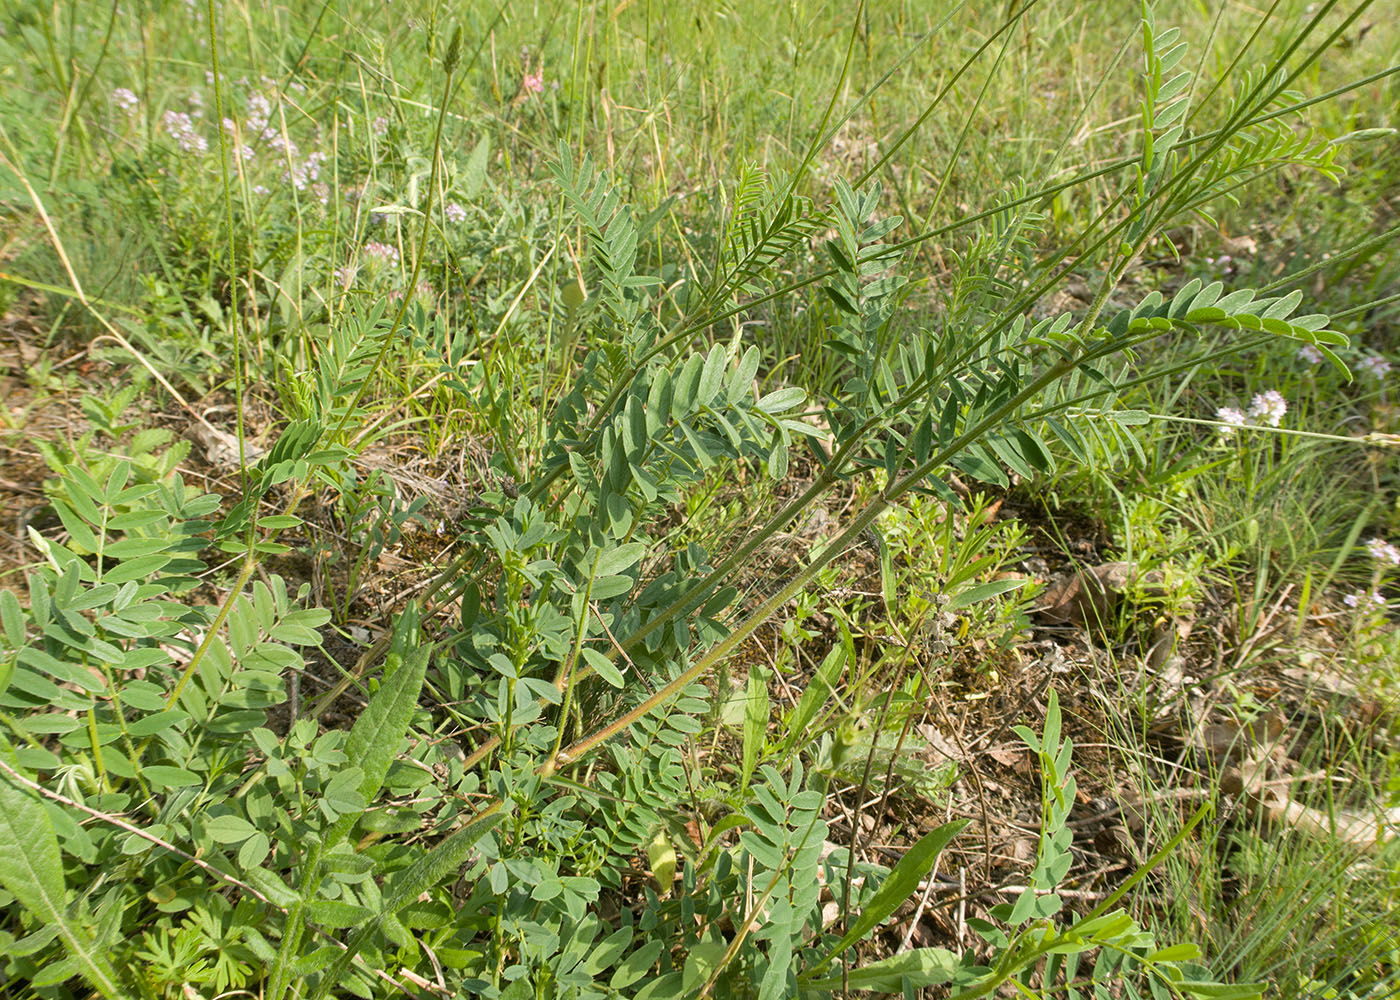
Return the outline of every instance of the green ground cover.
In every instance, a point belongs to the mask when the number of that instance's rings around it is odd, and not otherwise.
[[[1400,386],[1400,25],[1386,3],[814,3],[259,2],[20,4],[0,22],[0,377],[0,988],[6,997],[783,997],[796,996],[1391,997],[1400,989],[1400,745],[1397,741]]]

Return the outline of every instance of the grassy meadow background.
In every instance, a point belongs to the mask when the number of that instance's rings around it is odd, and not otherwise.
[[[1390,997],[1400,988],[1400,632],[1400,125],[1400,14],[1391,3],[780,2],[23,2],[0,16],[0,955],[5,997],[688,996]]]

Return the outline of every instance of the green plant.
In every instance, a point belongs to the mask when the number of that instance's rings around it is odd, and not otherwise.
[[[100,992],[169,995],[197,983],[282,996],[379,995],[419,980],[485,996],[783,996],[950,985],[973,997],[1009,984],[1075,995],[1080,958],[1097,950],[1092,989],[1245,997],[1258,988],[1206,983],[1189,944],[1164,948],[1112,904],[1185,841],[1189,823],[1106,904],[1082,918],[1061,917],[1054,891],[1068,873],[1069,748],[1053,696],[1043,738],[1024,729],[1045,783],[1040,851],[1032,886],[984,927],[983,956],[923,948],[872,961],[868,940],[918,886],[962,825],[928,831],[890,871],[826,848],[829,781],[852,774],[884,794],[913,782],[899,756],[916,702],[934,689],[908,656],[926,618],[942,646],[957,611],[1002,639],[1022,627],[1014,603],[987,604],[1021,583],[988,578],[1009,558],[1019,532],[961,507],[954,474],[1000,489],[1111,453],[1139,451],[1150,417],[1131,402],[1134,388],[1180,370],[1154,347],[1223,327],[1222,356],[1285,338],[1324,352],[1346,343],[1322,314],[1295,316],[1301,293],[1190,281],[1167,295],[1124,286],[1136,267],[1185,221],[1226,207],[1264,170],[1337,172],[1335,146],[1280,121],[1306,103],[1290,89],[1336,38],[1312,42],[1335,2],[1288,36],[1259,73],[1226,70],[1217,122],[1189,118],[1196,92],[1181,40],[1143,9],[1142,115],[1135,154],[1071,175],[1008,181],[953,221],[892,242],[903,221],[886,210],[918,185],[873,180],[988,50],[1001,66],[1034,4],[1010,12],[855,184],[830,173],[821,144],[876,107],[867,92],[837,121],[836,105],[871,35],[859,10],[846,49],[812,142],[792,170],[745,168],[712,224],[695,230],[667,202],[637,214],[613,172],[560,144],[551,207],[520,208],[529,190],[460,212],[502,219],[459,242],[449,234],[446,195],[485,199],[492,143],[475,135],[453,156],[458,72],[499,98],[510,92],[431,17],[391,27],[412,61],[322,45],[320,10],[299,46],[277,47],[276,103],[224,82],[214,4],[207,7],[214,106],[238,119],[221,133],[222,220],[206,178],[174,152],[193,132],[114,127],[160,179],[178,254],[208,263],[169,271],[151,310],[163,323],[195,298],[231,351],[240,430],[250,371],[274,372],[286,424],[229,504],[190,496],[152,447],[142,483],[128,454],[98,474],[64,467],[66,545],[41,533],[29,604],[0,595],[9,674],[0,694],[16,744],[2,783],[17,847],[0,854],[11,943],[4,975],[57,988],[77,974]],[[349,460],[373,436],[430,422],[434,455],[470,432],[492,474],[461,523],[458,551],[376,643],[316,704],[281,707],[328,612],[297,607],[277,569],[311,494],[364,534],[338,613],[405,514]],[[938,538],[884,538],[881,599],[901,650],[861,659],[850,620],[771,740],[766,670],[748,663],[737,759],[698,752],[723,696],[703,682],[810,586],[831,583],[842,554],[900,506]],[[859,499],[834,535],[750,601],[738,586],[763,550],[836,492]],[[602,65],[580,49],[561,96],[523,106],[518,121],[576,138],[610,114]],[[292,137],[319,138],[294,84],[314,72],[336,116],[329,134],[361,139],[324,162],[359,187],[351,209],[339,177],[322,204]],[[760,477],[795,487],[740,536],[673,522],[719,483],[743,493]],[[789,309],[832,345],[821,359],[786,371],[748,330]],[[34,151],[5,151],[82,303],[100,319],[22,167]],[[936,313],[913,312],[926,286],[906,258],[912,250],[952,261]],[[1039,302],[1080,270],[1094,282],[1086,310],[1041,312]],[[242,172],[235,159],[255,115],[278,155]],[[988,153],[969,122],[940,155],[943,178],[959,173],[968,142]],[[342,696],[364,704],[349,730],[321,731],[316,720]],[[206,574],[199,555],[214,547],[237,557],[231,581]],[[544,143],[512,134],[505,155],[529,164]],[[839,931],[823,919],[824,890],[848,906]],[[54,47],[52,26],[25,20],[35,51]],[[788,645],[804,638],[811,604],[798,607]],[[487,132],[525,131],[501,109]],[[228,592],[212,607],[196,591],[206,581]],[[924,204],[931,214],[946,202],[943,179]],[[55,57],[55,93],[74,91]],[[288,179],[262,196],[249,180]],[[178,351],[164,365],[202,372]],[[121,410],[89,408],[115,429]]]

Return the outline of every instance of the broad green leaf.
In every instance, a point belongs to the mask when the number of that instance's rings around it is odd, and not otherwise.
[[[951,460],[953,466],[981,481],[1004,487],[1009,486],[1009,480],[1001,468],[992,458],[985,448],[971,446],[969,450]]]
[[[25,643],[25,627],[22,607],[13,592],[7,589],[0,591],[0,630],[3,630],[6,641],[12,649],[18,650]]]
[[[107,687],[103,681],[83,667],[57,658],[46,652],[35,647],[26,647],[20,651],[18,658],[19,662],[43,672],[59,681],[72,684],[89,692],[102,692]]]
[[[628,593],[635,585],[635,581],[629,576],[603,576],[595,579],[592,584],[590,591],[591,597],[596,600],[605,600]]]
[[[1145,961],[1156,962],[1174,962],[1194,960],[1201,956],[1201,949],[1194,943],[1186,942],[1163,948],[1147,956]]]
[[[609,549],[601,554],[593,570],[596,576],[603,577],[619,574],[638,562],[647,550],[647,544],[640,542],[631,542]]]
[[[341,900],[317,899],[307,903],[306,910],[309,919],[324,926],[339,929],[357,927],[374,915],[370,910]]]
[[[921,838],[903,857],[866,905],[858,919],[851,923],[843,937],[819,963],[813,967],[810,974],[814,974],[827,966],[846,949],[864,937],[887,918],[916,890],[919,883],[928,873],[942,850],[957,837],[970,821],[958,820],[938,827]],[[855,973],[851,975],[853,986]]]
[[[341,952],[341,949],[332,945],[328,945],[315,949],[293,962],[291,970],[295,975],[304,976],[313,974],[329,966]]]
[[[688,417],[695,407],[697,390],[704,361],[703,356],[697,353],[690,356],[676,375],[673,382],[673,414],[680,419]]]
[[[80,549],[89,553],[96,552],[100,546],[96,536],[86,522],[75,514],[68,505],[55,498],[51,503],[69,534],[72,543]]]
[[[124,561],[103,573],[103,581],[110,583],[122,583],[133,580],[143,580],[153,575],[169,563],[173,557],[166,555],[150,555]]]
[[[62,939],[67,959],[102,996],[117,998],[126,995],[104,953],[84,927],[70,919],[66,909],[66,892],[58,841],[47,812],[38,799],[13,781],[9,774],[0,773],[0,885],[38,918],[42,926],[53,928]],[[19,769],[10,745],[0,738],[0,760],[17,773]]]
[[[751,346],[745,353],[731,377],[728,392],[728,403],[734,405],[747,398],[751,398],[753,381],[757,374],[762,354],[756,346]]]
[[[716,937],[698,942],[690,948],[685,961],[683,975],[683,987],[688,990],[701,986],[720,966],[728,947],[726,942],[721,938]]]
[[[613,662],[599,650],[586,646],[580,650],[589,667],[609,684],[615,688],[621,689],[624,685],[624,677]]]
[[[696,406],[708,406],[723,386],[725,373],[728,362],[728,353],[722,345],[714,345],[705,361],[697,390]]]
[[[633,937],[632,927],[623,926],[592,948],[584,962],[582,968],[589,975],[595,977],[613,964],[631,942]]]
[[[765,394],[756,405],[757,409],[765,413],[774,414],[788,410],[800,404],[805,398],[805,391],[799,387],[787,387]]]
[[[1034,913],[1036,901],[1036,895],[1034,887],[1026,887],[1020,894],[1011,909],[1010,913],[1005,919],[1005,923],[1013,927],[1019,926],[1027,921]]]
[[[143,738],[175,726],[188,719],[188,713],[178,709],[170,709],[152,713],[142,717],[128,724],[127,731],[131,736]]]
[[[680,421],[677,425],[694,452],[697,463],[704,469],[708,469],[714,464],[714,460],[707,449],[686,421]]]
[[[614,990],[624,989],[642,979],[659,957],[663,947],[663,942],[655,938],[644,943],[627,957],[610,978],[609,987]]]
[[[178,767],[165,765],[148,765],[141,768],[141,774],[152,784],[162,788],[196,787],[204,784],[203,779],[196,774],[186,769]]]
[[[205,825],[206,830],[215,841],[222,844],[234,844],[241,843],[257,832],[256,828],[244,818],[233,814],[226,814],[209,819]]]
[[[301,901],[301,897],[276,874],[263,867],[253,867],[243,872],[243,878],[275,905],[284,909],[290,909]]]

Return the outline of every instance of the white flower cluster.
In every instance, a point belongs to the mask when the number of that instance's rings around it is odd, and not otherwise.
[[[1280,426],[1281,421],[1288,408],[1285,398],[1275,389],[1253,396],[1248,413],[1249,417],[1257,421],[1262,421],[1272,427]]]
[[[1385,598],[1379,593],[1375,591],[1358,591],[1343,596],[1343,602],[1347,607],[1357,608],[1367,604],[1384,607],[1386,603]]]
[[[254,94],[247,99],[248,112],[245,120],[248,130],[253,133],[263,134],[268,127],[272,109],[269,100],[263,94]],[[266,140],[266,135],[262,136]]]
[[[163,123],[167,133],[174,139],[183,152],[201,154],[207,152],[208,144],[206,139],[195,130],[189,114],[168,109],[163,116]]]
[[[1379,563],[1395,566],[1400,566],[1400,550],[1394,545],[1380,538],[1374,537],[1366,541],[1366,546],[1372,559]]]
[[[1369,356],[1358,362],[1358,367],[1369,377],[1379,380],[1389,373],[1392,367],[1388,360],[1380,356]]]
[[[112,92],[111,101],[129,115],[133,115],[137,112],[140,102],[136,94],[126,87],[117,88]]]
[[[1245,414],[1239,409],[1232,407],[1222,407],[1216,410],[1216,419],[1222,423],[1219,431],[1221,438],[1228,438],[1235,433],[1236,428],[1244,426],[1247,422]]]
[[[306,190],[308,186],[319,179],[320,166],[324,161],[326,157],[324,153],[318,151],[310,153],[301,163],[294,164],[290,172],[284,179],[289,179],[298,190]]]
[[[400,258],[397,248],[390,244],[379,242],[370,242],[364,245],[364,251],[368,257],[387,263],[393,266],[397,266]]]

